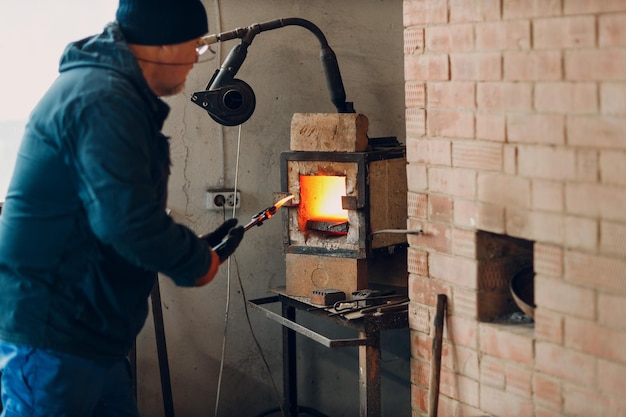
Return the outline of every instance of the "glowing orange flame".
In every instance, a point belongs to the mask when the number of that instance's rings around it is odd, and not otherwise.
[[[341,176],[308,176],[300,175],[300,208],[299,219],[303,224],[308,220],[331,222],[342,222],[348,220],[348,211],[342,208],[342,201],[341,197],[346,195],[346,184],[345,177]]]

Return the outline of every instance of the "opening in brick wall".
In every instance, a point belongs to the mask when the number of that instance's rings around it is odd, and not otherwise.
[[[532,322],[534,299],[533,241],[482,231],[477,231],[478,295],[477,300],[478,317],[480,321],[510,323],[527,323]]]

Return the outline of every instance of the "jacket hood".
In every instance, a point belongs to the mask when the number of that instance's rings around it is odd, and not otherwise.
[[[140,85],[142,90],[147,86],[141,70],[124,37],[116,21],[107,25],[102,33],[71,43],[65,49],[60,59],[59,72],[63,72],[80,67],[96,67],[105,68],[119,72],[130,78],[135,83]]]

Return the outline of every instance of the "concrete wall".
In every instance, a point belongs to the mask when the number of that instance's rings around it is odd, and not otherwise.
[[[275,218],[248,232],[231,265],[229,287],[226,264],[222,266],[214,282],[200,289],[175,288],[165,276],[160,279],[176,415],[189,417],[214,415],[220,360],[225,324],[226,299],[230,297],[225,359],[219,410],[219,416],[256,415],[277,405],[270,381],[246,321],[241,283],[249,299],[266,296],[268,289],[285,284],[285,266],[281,243],[281,219]],[[398,0],[297,1],[291,0],[206,2],[212,33],[283,17],[298,17],[310,20],[321,28],[338,57],[348,100],[353,101],[356,110],[370,118],[370,136],[396,136],[404,143],[405,115],[402,39],[402,2]],[[243,203],[236,216],[245,224],[254,214],[272,203],[272,192],[280,191],[279,154],[289,148],[289,131],[292,114],[303,112],[333,112],[319,60],[319,44],[311,33],[300,27],[287,27],[257,35],[238,76],[252,86],[256,94],[257,108],[251,119],[242,126],[238,181]],[[223,222],[224,213],[206,211],[204,201],[206,188],[234,187],[239,129],[221,127],[189,99],[192,92],[203,90],[214,71],[237,41],[214,45],[221,56],[216,60],[196,66],[189,77],[185,93],[166,100],[173,107],[164,132],[171,136],[172,170],[169,205],[173,217],[199,233],[210,231]],[[303,339],[300,345],[300,403],[334,416],[353,416],[358,414],[358,368],[356,350],[333,351]],[[385,407],[388,415],[408,415],[410,407],[408,373],[408,332],[391,332],[383,338]],[[143,416],[163,416],[153,326],[150,320],[138,340],[138,397]],[[281,330],[279,325],[252,311],[250,315],[252,326],[270,366],[280,393],[281,389]]]
[[[423,237],[410,237],[409,257],[412,343],[413,416],[427,415],[429,357],[435,294],[445,293],[450,299],[445,333],[439,416],[520,416],[531,417],[617,416],[625,414],[626,352],[626,260],[626,164],[626,2],[594,0],[404,0],[409,224],[426,230]],[[484,235],[530,240],[534,254],[535,324],[515,325],[489,322],[481,317],[489,303],[490,284],[503,279],[483,269],[495,246],[485,247]]]

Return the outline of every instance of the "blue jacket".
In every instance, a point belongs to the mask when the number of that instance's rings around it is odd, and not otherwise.
[[[210,269],[211,259],[207,244],[186,227],[175,223],[166,213],[167,185],[170,164],[168,139],[159,132],[170,109],[149,88],[117,25],[113,23],[107,26],[102,34],[70,44],[61,57],[59,76],[31,114],[19,152],[14,173],[0,217],[0,339],[13,343],[57,350],[92,358],[113,359],[126,355],[147,317],[147,299],[159,271],[169,276],[180,286],[191,286]]]

